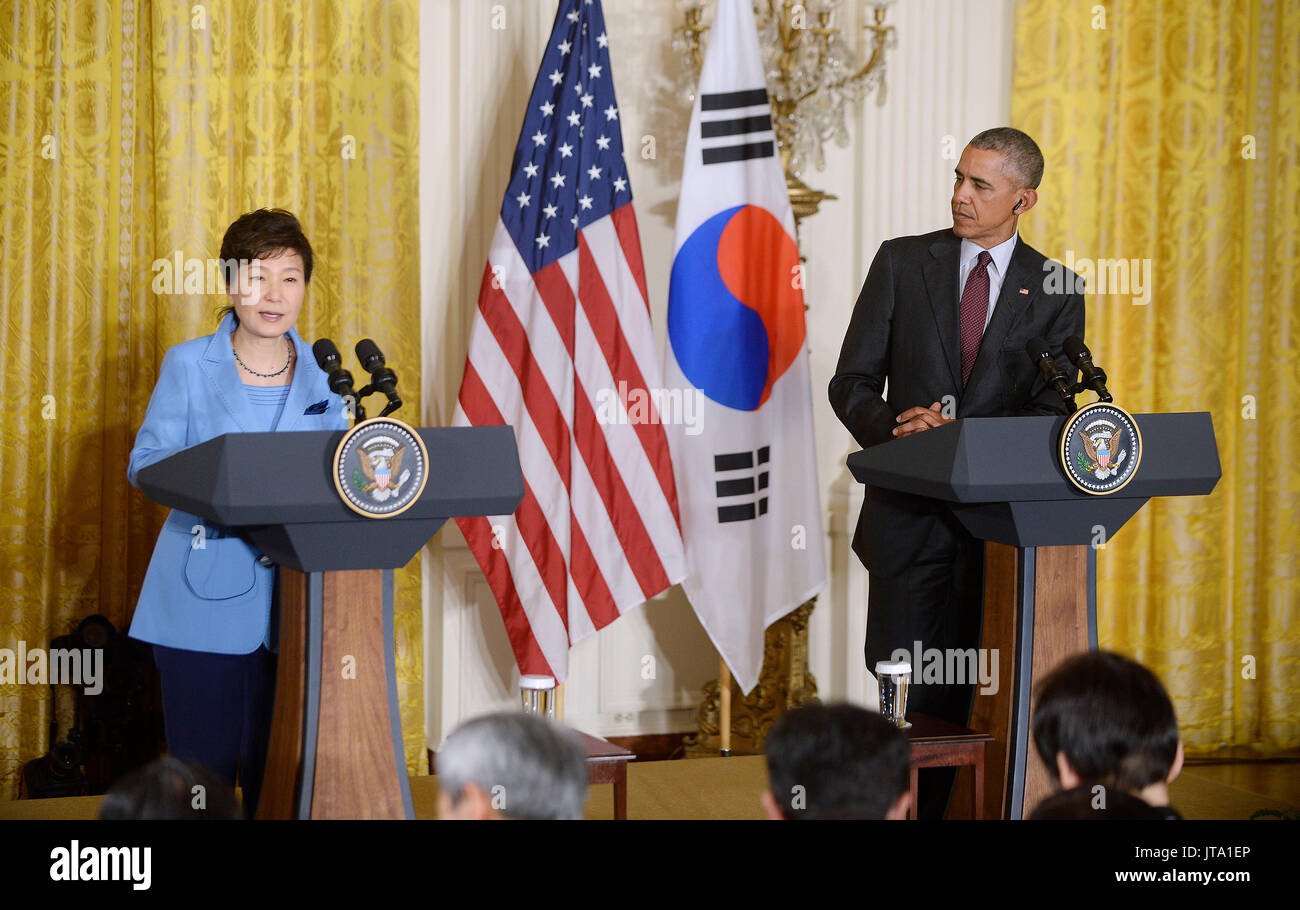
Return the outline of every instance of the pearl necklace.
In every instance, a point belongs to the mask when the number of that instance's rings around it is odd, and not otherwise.
[[[241,368],[253,375],[262,378],[272,378],[283,374],[289,367],[293,358],[293,347],[291,342],[286,337],[285,339],[288,346],[288,352],[285,364],[278,370],[274,372],[266,373],[257,371],[248,366],[240,357],[234,344],[232,332],[231,348],[235,359]]]

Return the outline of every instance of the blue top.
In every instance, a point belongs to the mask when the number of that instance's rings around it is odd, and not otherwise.
[[[215,334],[181,343],[168,351],[129,459],[128,478],[135,485],[140,470],[183,449],[229,433],[339,430],[348,427],[347,413],[340,398],[329,390],[325,373],[316,365],[310,346],[292,329],[287,333],[296,350],[296,366],[290,386],[249,388],[241,382],[230,341],[234,318],[227,314]],[[139,597],[129,633],[134,639],[178,649],[229,654],[247,654],[269,640],[274,570],[258,563],[259,553],[241,537],[189,513],[173,509],[162,528]]]
[[[291,387],[287,385],[271,387],[255,386],[245,382],[243,386],[253,407],[254,417],[260,424],[255,431],[271,432],[276,429]]]

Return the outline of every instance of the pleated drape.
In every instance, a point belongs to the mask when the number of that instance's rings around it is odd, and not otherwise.
[[[1018,10],[1011,122],[1039,140],[1048,162],[1038,208],[1020,222],[1025,240],[1088,277],[1087,337],[1119,403],[1132,412],[1211,411],[1224,474],[1210,497],[1154,500],[1099,552],[1099,630],[1101,644],[1149,664],[1171,691],[1188,751],[1204,753],[1225,745],[1250,746],[1264,752],[1300,746],[1300,352],[1296,351],[1300,296],[1300,14],[1285,0],[1117,0],[1104,4],[1053,0],[1028,0]]]
[[[311,3],[5,0],[0,3],[0,359],[9,380],[0,458],[0,647],[43,647],[92,613],[102,613],[121,629],[127,626],[164,512],[126,484],[127,457],[168,346],[214,330],[222,287],[185,283],[157,293],[173,264],[216,258],[224,229],[242,212],[269,205],[296,212],[317,256],[298,330],[308,339],[329,335],[346,348],[365,335],[374,338],[400,372],[405,419],[419,423],[418,12],[416,0],[317,0]],[[398,681],[408,766],[425,770],[419,559],[396,578]],[[45,752],[51,707],[48,686],[0,684],[0,798],[12,798],[20,764]]]

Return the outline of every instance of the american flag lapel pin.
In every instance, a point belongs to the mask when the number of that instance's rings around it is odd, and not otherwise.
[[[1023,295],[1028,295],[1029,293],[1028,287],[1027,289],[1023,287],[1019,289],[1019,293]]]

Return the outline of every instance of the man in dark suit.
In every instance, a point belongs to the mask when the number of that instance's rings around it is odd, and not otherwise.
[[[1069,413],[1069,407],[1042,378],[1025,350],[1029,339],[1041,336],[1056,353],[1069,335],[1084,336],[1084,300],[1074,276],[1017,238],[1017,219],[1035,206],[1043,168],[1042,152],[1028,135],[1008,127],[982,131],[966,147],[958,164],[951,204],[953,227],[925,235],[895,238],[881,245],[857,300],[828,395],[833,409],[861,446],[867,447],[937,427],[958,418]],[[983,544],[962,527],[942,502],[869,487],[852,546],[870,573],[866,655],[868,670],[898,650],[978,648],[982,618]],[[909,709],[965,725],[969,718],[973,686],[917,684],[909,695]],[[941,816],[951,781],[950,771],[946,783],[921,788],[918,816]],[[1061,353],[1057,361],[1070,377],[1074,369]]]

